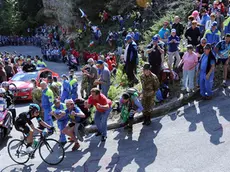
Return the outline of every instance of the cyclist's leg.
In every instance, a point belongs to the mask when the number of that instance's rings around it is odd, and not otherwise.
[[[33,141],[33,132],[29,126],[28,128],[28,124],[24,124],[22,121],[18,120],[16,120],[15,123],[15,128],[16,130],[21,132],[26,135],[26,137],[27,147],[31,146]]]

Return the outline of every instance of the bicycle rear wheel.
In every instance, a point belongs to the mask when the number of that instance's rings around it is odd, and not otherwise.
[[[23,140],[15,139],[11,141],[8,145],[8,153],[11,159],[15,162],[19,164],[25,164],[30,159],[29,155],[26,151],[26,145]]]
[[[57,141],[53,139],[45,139],[41,144],[39,148],[39,153],[41,157],[44,162],[50,165],[56,165],[62,162],[64,158],[65,154],[65,151],[62,145]]]

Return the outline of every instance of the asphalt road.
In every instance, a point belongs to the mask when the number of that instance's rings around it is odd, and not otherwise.
[[[230,89],[220,91],[213,100],[201,102],[190,102],[187,106],[179,108],[177,112],[173,112],[165,116],[152,121],[152,125],[148,127],[144,127],[140,124],[134,125],[134,130],[132,135],[128,135],[123,129],[112,130],[108,132],[108,139],[104,144],[100,143],[100,138],[97,138],[93,135],[87,136],[78,151],[72,152],[69,143],[65,146],[66,150],[66,156],[64,160],[60,165],[52,166],[45,164],[37,154],[35,159],[30,160],[26,165],[17,165],[8,157],[6,145],[13,138],[19,138],[21,134],[13,130],[10,138],[3,143],[0,147],[0,172],[35,171],[52,171],[59,172],[63,171],[88,172],[94,172],[98,171],[103,172],[154,172],[230,172],[230,167],[229,163],[230,153],[229,147],[230,141],[230,122],[229,105]],[[17,109],[18,113],[25,110],[25,106],[21,105]],[[58,138],[57,132],[51,137]]]

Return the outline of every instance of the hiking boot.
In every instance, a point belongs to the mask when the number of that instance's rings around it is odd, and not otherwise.
[[[101,138],[101,142],[105,142],[107,138],[106,136],[102,136]]]
[[[75,143],[73,147],[72,146],[72,151],[74,151],[78,149],[79,149],[80,145],[79,143]]]
[[[102,133],[98,132],[94,135],[97,137],[101,135],[101,134]]]

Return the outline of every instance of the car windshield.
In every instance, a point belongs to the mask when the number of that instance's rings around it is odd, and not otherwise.
[[[32,79],[36,79],[38,75],[38,72],[30,72],[26,73],[21,73],[15,74],[11,80],[14,81],[30,81]]]

